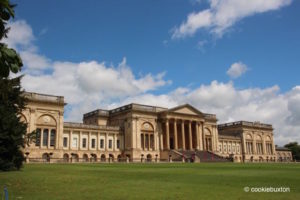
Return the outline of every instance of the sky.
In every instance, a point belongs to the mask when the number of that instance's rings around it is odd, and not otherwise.
[[[64,96],[68,104],[65,108],[65,121],[82,121],[82,114],[98,108],[109,109],[133,102],[170,108],[187,102],[203,112],[216,114],[220,123],[243,120],[256,121],[273,124],[275,143],[281,145],[294,141],[300,142],[300,27],[300,1],[292,0],[171,0],[154,1],[150,0],[114,0],[88,0],[84,1],[74,0],[65,1],[53,0],[13,0],[17,4],[15,18],[8,23],[11,29],[5,42],[11,47],[17,49],[24,63],[22,86],[28,91]]]

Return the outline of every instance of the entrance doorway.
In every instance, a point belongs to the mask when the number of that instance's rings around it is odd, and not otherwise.
[[[173,138],[170,138],[170,149],[174,149],[174,142]]]

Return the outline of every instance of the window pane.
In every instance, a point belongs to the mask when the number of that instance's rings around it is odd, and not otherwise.
[[[95,148],[95,139],[92,139],[92,148]]]
[[[48,129],[44,129],[43,134],[43,146],[48,146],[48,138],[49,130]]]
[[[82,147],[85,148],[86,148],[86,138],[83,138],[82,143]]]
[[[36,129],[36,141],[35,146],[40,146],[41,133],[41,129],[37,128],[39,129]]]
[[[50,141],[50,146],[55,146],[56,132],[57,131],[53,129],[51,130]]]
[[[113,148],[112,147],[112,140],[109,140],[109,149]]]
[[[104,140],[102,138],[100,141],[100,148],[104,148]]]
[[[66,137],[65,137],[63,139],[63,146],[66,147],[69,145],[67,144],[68,142],[68,138]]]
[[[120,140],[117,140],[117,147],[119,150],[120,146]]]
[[[141,148],[144,149],[145,148],[144,145],[144,134],[141,134]]]
[[[72,143],[72,147],[76,148],[78,146],[78,142],[77,138],[73,138]]]

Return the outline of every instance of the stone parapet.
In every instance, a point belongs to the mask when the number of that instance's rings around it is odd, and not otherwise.
[[[68,122],[64,122],[64,128],[70,128],[87,129],[103,130],[107,130],[118,131],[120,130],[120,127],[118,126],[113,126],[91,125],[80,123]]]

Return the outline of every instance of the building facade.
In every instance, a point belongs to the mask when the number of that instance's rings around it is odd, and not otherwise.
[[[131,104],[110,110],[97,109],[83,115],[83,123],[64,122],[64,97],[33,93],[24,93],[28,103],[21,116],[21,120],[28,124],[28,134],[35,130],[36,136],[24,149],[27,161],[32,162],[111,162],[122,161],[126,162],[193,161],[197,162],[214,161],[257,162],[273,162],[278,161],[273,138],[273,130],[272,125],[242,121],[218,125],[216,115],[204,113],[187,104],[170,109],[159,107],[136,104]]]

